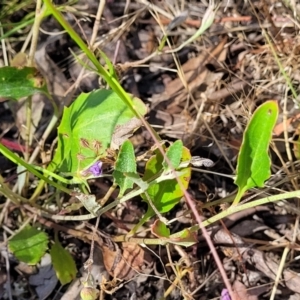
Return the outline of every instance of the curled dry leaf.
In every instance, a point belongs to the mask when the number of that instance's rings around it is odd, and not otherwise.
[[[120,280],[129,280],[133,278],[138,273],[143,272],[142,270],[145,260],[145,253],[143,249],[138,245],[134,243],[124,242],[120,249],[115,243],[113,248],[105,245],[101,246],[105,268],[111,276]]]
[[[122,125],[118,125],[116,126],[112,136],[111,142],[111,146],[110,147],[114,150],[115,150],[119,149],[122,144],[130,137],[131,137],[135,130],[139,128],[142,124],[142,121],[139,119],[135,117],[131,119],[126,123]]]
[[[54,99],[58,104],[65,96],[66,91],[70,88],[70,83],[65,76],[63,72],[55,63],[50,57],[47,53],[46,49],[48,44],[51,39],[47,41],[39,47],[39,48],[35,53],[35,60],[37,64],[39,70],[43,76],[46,80],[49,93],[53,96]],[[65,106],[68,104],[64,102]]]

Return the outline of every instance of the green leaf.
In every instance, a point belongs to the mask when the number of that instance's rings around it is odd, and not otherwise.
[[[176,169],[180,165],[183,147],[182,141],[180,140],[176,140],[167,150],[166,155],[170,162],[173,168]],[[170,168],[166,160],[163,161],[163,166],[164,170],[166,170]]]
[[[165,213],[171,210],[180,200],[184,194],[176,179],[167,180],[153,184],[148,188],[147,192],[153,203],[157,209],[161,213]],[[163,168],[163,156],[159,153],[155,156],[151,157],[148,161],[146,165],[146,169],[143,180],[145,181],[148,180],[160,172]],[[183,173],[178,177],[183,187],[186,189],[188,186],[191,174],[191,167],[186,167],[179,170]],[[182,150],[181,161],[183,162],[191,160],[191,156],[189,150],[183,146]],[[150,217],[154,215],[154,212],[149,204],[148,206],[147,216]],[[142,194],[142,198],[147,202],[147,197]]]
[[[188,247],[196,243],[197,241],[195,234],[192,234],[188,229],[184,229],[183,231],[170,235],[170,231],[164,223],[157,219],[151,227],[151,231],[154,235],[167,243],[170,243],[180,245],[187,247]]]
[[[137,169],[134,148],[132,144],[129,140],[126,140],[122,145],[119,151],[117,160],[115,164],[115,169],[113,173],[113,176],[115,181],[120,187],[120,196],[122,196],[126,190],[132,188],[133,186],[134,181],[123,173],[136,173]]]
[[[151,233],[160,238],[168,238],[170,235],[170,231],[166,225],[162,222],[160,220],[156,220],[151,227]]]
[[[54,269],[55,269],[57,277],[61,283],[63,285],[64,285],[70,282],[76,277],[77,271],[74,259],[68,251],[62,247],[58,240],[56,240],[51,249],[50,252],[51,257]]]
[[[272,136],[272,131],[276,123],[278,115],[278,105],[276,101],[267,101],[256,109],[245,131],[241,147],[238,158],[237,173],[235,183],[238,187],[238,193],[233,203],[235,205],[239,202],[244,193],[249,189],[255,187],[263,187],[265,181],[269,178],[271,173],[270,170],[271,162],[268,153],[269,144]]]
[[[128,108],[117,94],[110,90],[98,90],[90,93],[82,93],[74,102],[70,107],[64,109],[62,120],[58,130],[58,146],[53,160],[48,170],[52,171],[56,169],[60,172],[68,173],[83,183],[87,179],[81,172],[89,167],[97,160],[107,156],[107,151],[110,147],[111,139],[117,125],[122,125],[128,122],[134,117],[134,113]],[[143,102],[137,98],[132,98],[133,102],[137,111],[143,116],[147,110]]]
[[[44,93],[48,96],[47,88],[44,80],[41,76],[37,71],[37,69],[30,67],[25,67],[21,69],[14,67],[2,67],[0,70],[0,97],[14,99],[18,100],[23,97],[27,97],[40,92]]]
[[[169,242],[175,244],[187,247],[189,247],[197,243],[198,242],[196,234],[191,232],[190,231],[189,229],[185,229],[180,232],[170,235],[169,240]]]
[[[8,243],[9,250],[15,255],[17,259],[28,264],[33,265],[37,264],[45,253],[48,247],[48,238],[47,234],[32,227],[27,226],[11,238]]]

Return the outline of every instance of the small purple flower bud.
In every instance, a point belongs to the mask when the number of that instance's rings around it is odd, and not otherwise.
[[[91,173],[93,176],[97,177],[101,175],[102,173],[102,167],[103,163],[101,161],[97,161],[97,162],[93,164],[93,165],[89,167],[87,171]]]
[[[223,289],[221,293],[221,300],[231,300],[231,298],[227,289]]]

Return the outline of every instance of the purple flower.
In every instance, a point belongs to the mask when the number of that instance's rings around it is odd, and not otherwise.
[[[86,176],[91,175],[94,177],[98,177],[103,174],[101,173],[103,172],[102,167],[103,163],[101,161],[97,161],[87,169],[81,172],[82,176],[88,177]]]
[[[223,289],[221,293],[221,300],[231,300],[231,298],[227,289]]]

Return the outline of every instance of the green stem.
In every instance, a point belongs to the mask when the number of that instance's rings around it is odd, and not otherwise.
[[[72,194],[72,190],[69,189],[51,180],[36,170],[36,168],[30,164],[29,164],[19,157],[14,153],[0,143],[0,152],[14,163],[18,165],[22,165],[24,167],[30,172],[39,178],[43,180],[49,184],[64,192],[68,194]]]
[[[251,208],[285,199],[300,197],[300,190],[296,191],[272,196],[253,201],[251,202],[236,206],[232,206],[226,210],[206,220],[201,223],[202,226],[206,227],[237,212],[245,210]],[[119,236],[114,238],[114,242],[122,242],[126,241],[143,243],[148,244],[165,244],[166,242],[159,239],[146,239],[132,238],[125,235],[123,236]],[[199,225],[195,225],[187,229],[191,233],[199,231]],[[182,232],[178,232],[170,236],[172,238],[173,235],[180,236]]]
[[[59,10],[52,4],[50,0],[44,0],[49,10],[55,18],[68,33],[70,36],[80,48],[87,56],[94,65],[98,71],[100,75],[104,78],[109,85],[124,101],[136,116],[141,119],[141,117],[138,112],[134,109],[131,98],[124,90],[119,83],[117,79],[112,76],[99,62],[94,53],[90,50],[86,44],[79,36],[70,25],[63,17]]]
[[[4,180],[2,176],[0,174],[0,193],[6,197],[6,199],[8,199],[14,203],[15,205],[19,205],[23,200],[23,202],[26,201],[27,203],[27,199],[26,199],[19,195],[13,192],[7,185]],[[0,223],[1,225],[1,221]]]
[[[38,42],[39,31],[40,25],[44,17],[45,10],[45,6],[41,11],[42,4],[42,0],[37,0],[36,2],[36,6],[34,22],[32,29],[32,36],[30,50],[28,60],[28,66],[32,67],[35,65],[34,58],[35,55]]]
[[[288,192],[283,194],[275,195],[256,200],[251,202],[235,206],[231,206],[226,210],[202,222],[202,226],[206,227],[213,224],[214,223],[235,213],[251,208],[258,206],[275,202],[284,199],[295,198],[299,198],[300,196],[300,190],[296,190],[298,191]],[[199,229],[199,225],[195,225],[197,226],[194,226],[189,229],[191,232],[198,231]]]
[[[121,198],[114,201],[110,203],[104,207],[98,210],[96,214],[91,213],[89,214],[77,216],[69,216],[57,215],[53,215],[42,213],[43,216],[50,218],[54,220],[61,220],[68,221],[66,220],[80,221],[89,220],[100,216],[105,213],[119,204],[123,203],[145,192],[146,191],[142,188],[136,188],[125,195]],[[153,184],[161,182],[165,180],[174,179],[174,175],[172,174],[168,174],[166,175],[162,173],[159,173],[151,178],[146,182],[149,186],[153,185]],[[97,200],[97,202],[101,202],[101,198],[100,200]]]
[[[48,9],[53,15],[56,19],[67,32],[79,47],[86,55],[96,68],[98,72],[104,79],[108,84],[112,90],[117,93],[117,94],[124,102],[128,106],[135,116],[141,120],[146,129],[150,131],[155,138],[159,141],[161,140],[157,133],[153,129],[144,119],[135,108],[132,102],[130,95],[123,89],[118,80],[114,75],[113,65],[110,61],[106,59],[106,55],[100,51],[108,66],[110,72],[107,71],[99,62],[97,58],[94,54],[89,48],[86,44],[63,17],[59,10],[52,4],[50,0],[44,0],[45,4],[46,4]]]

